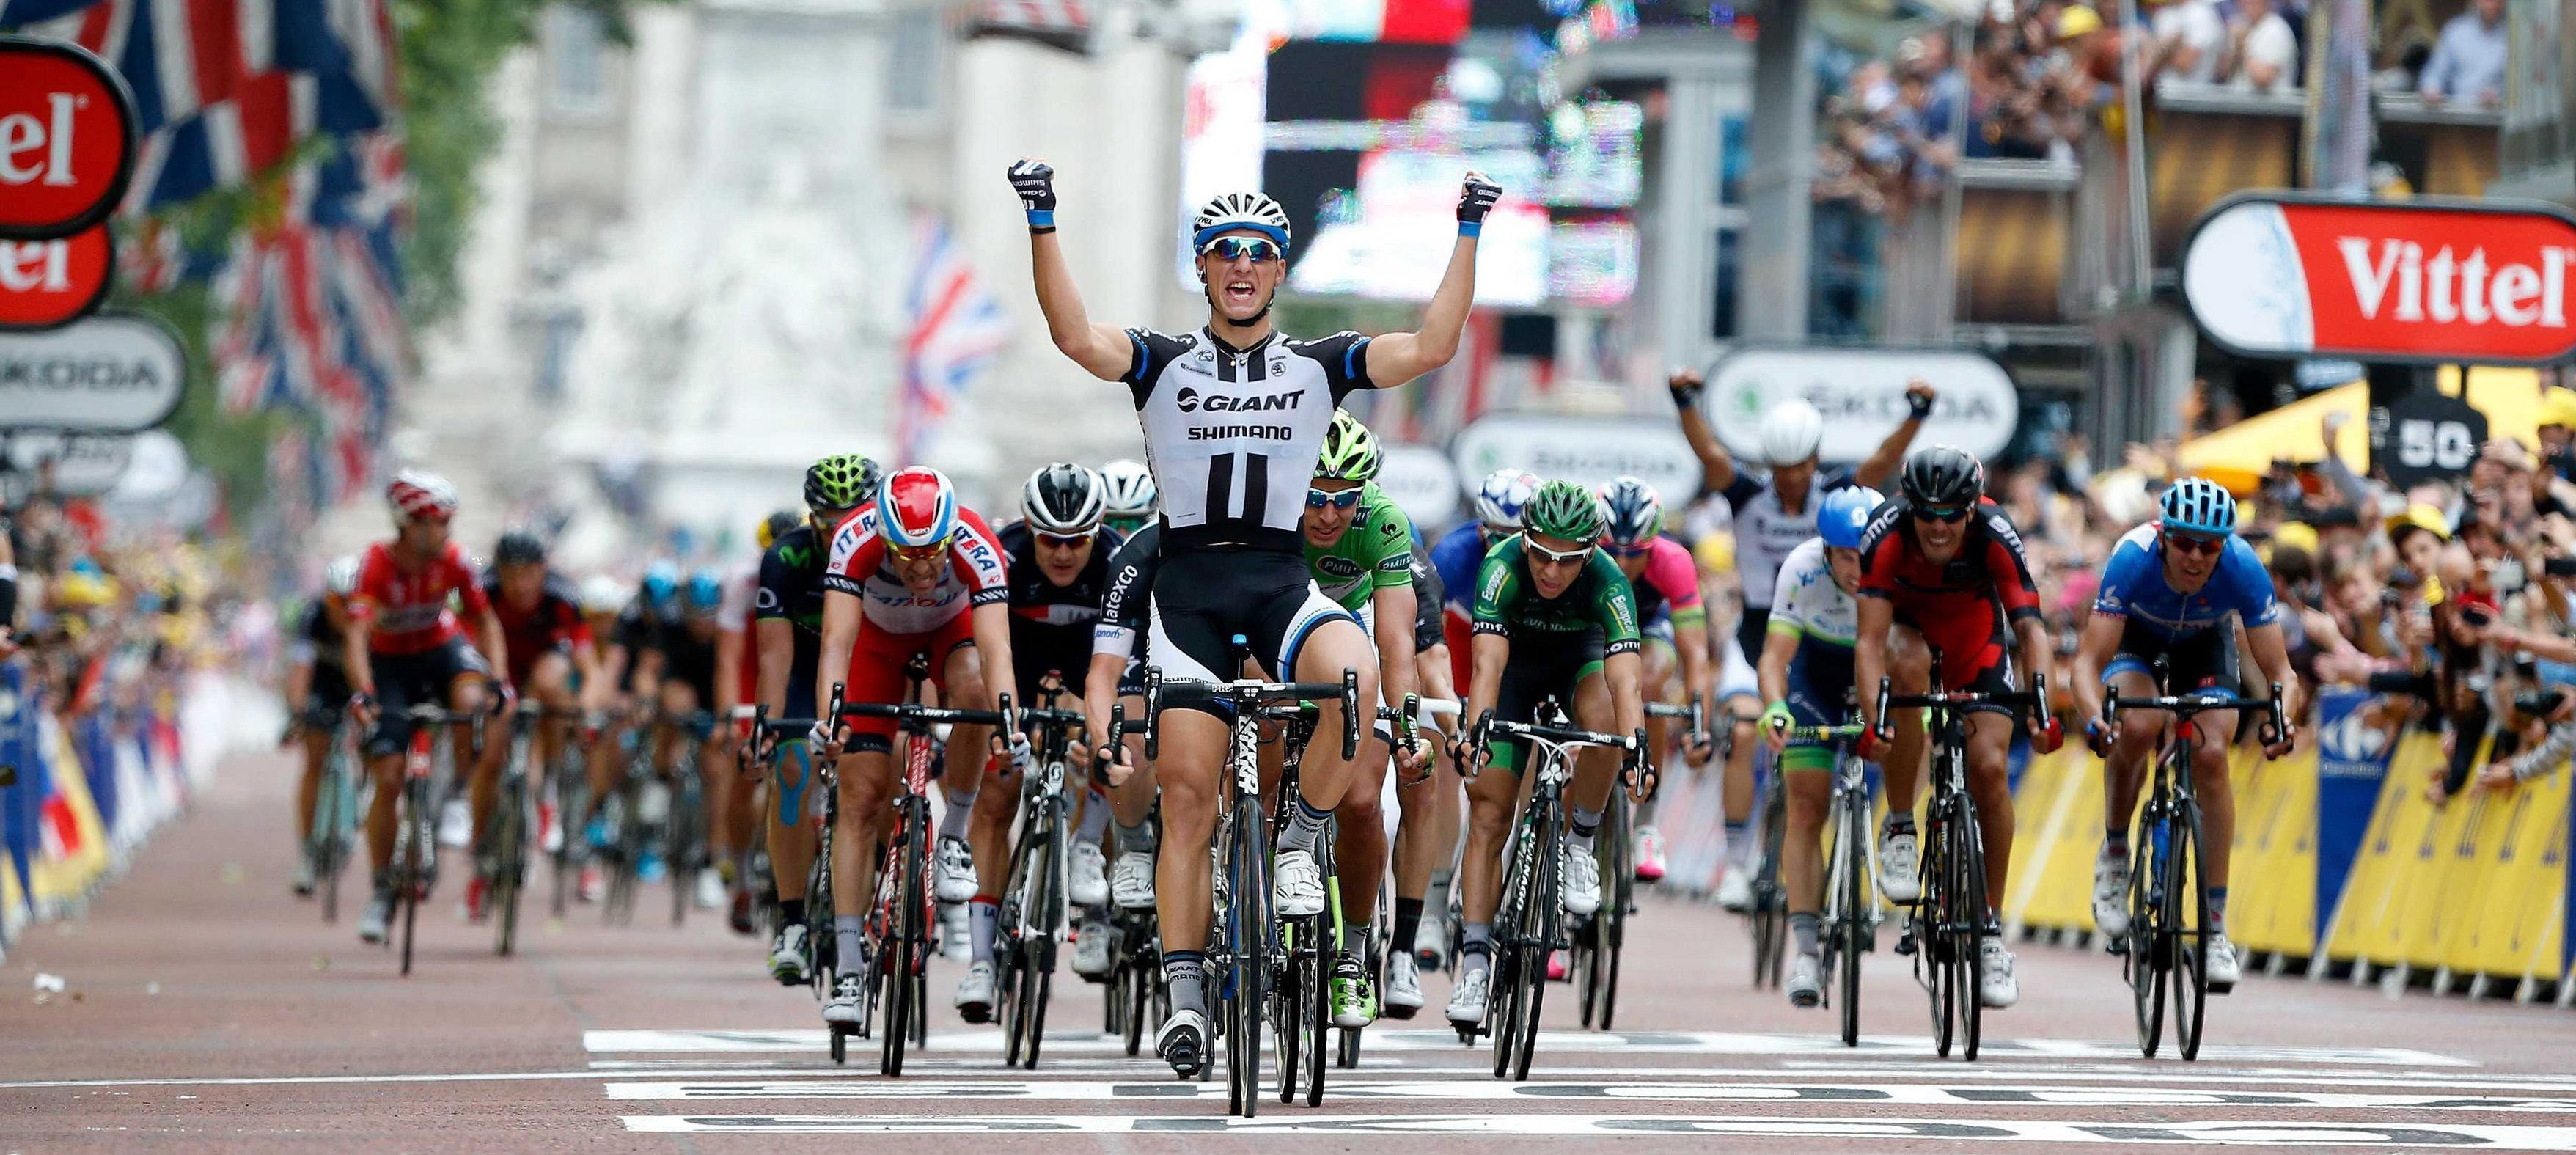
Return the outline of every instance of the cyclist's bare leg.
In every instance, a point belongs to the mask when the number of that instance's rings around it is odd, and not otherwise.
[[[2012,736],[2019,723],[2013,716],[1980,710],[1967,716],[1967,746],[1968,788],[1976,808],[1985,861],[1988,914],[2001,910],[2009,872],[2014,820],[2008,776],[2008,757]]]
[[[802,740],[781,744],[771,763],[766,841],[778,896],[783,901],[801,901],[805,896],[807,878],[817,851],[815,827],[806,817],[819,809],[815,792],[823,788],[818,768],[812,764],[811,746]],[[854,759],[844,756],[841,765],[848,768]]]
[[[571,686],[571,662],[562,653],[547,653],[532,666],[528,683],[521,691],[549,710],[569,710],[576,707],[577,701]],[[568,732],[568,722],[559,716],[542,718],[535,732],[534,763],[527,769],[532,779],[541,779],[545,770],[556,765],[561,756]]]
[[[405,754],[398,752],[369,759],[366,764],[367,773],[374,779],[375,787],[366,819],[366,836],[371,866],[379,875],[390,866],[396,835],[396,804],[403,786]]]
[[[1890,710],[1894,735],[1887,757],[1880,762],[1889,812],[1912,813],[1917,799],[1926,747],[1921,708]],[[1890,628],[1887,649],[1887,673],[1896,694],[1921,693],[1928,691],[1931,674],[1930,652],[1916,629],[1899,623]],[[1876,687],[1860,687],[1860,693],[1875,695]]]
[[[2104,830],[2128,831],[2133,817],[2146,770],[2169,718],[2163,712],[2142,710],[2123,713],[2111,753],[2104,759]],[[2150,675],[2141,670],[2124,670],[2105,680],[2112,694],[2121,697],[2149,697],[2157,693]]]
[[[1574,776],[1565,794],[1568,807],[1597,815],[1607,807],[1621,761],[1619,749],[1606,747],[1588,746],[1576,751]],[[1586,676],[1577,684],[1572,705],[1575,724],[1582,728],[1604,733],[1616,733],[1617,717],[1605,675],[1597,671]]]
[[[2194,718],[2196,732],[2192,755],[2195,797],[2201,814],[2202,833],[2198,846],[2198,869],[2207,888],[2227,887],[2235,814],[2229,763],[2229,743],[2237,731],[2238,713],[2232,710],[2203,713]],[[2223,912],[2213,909],[2213,920],[2223,924]]]
[[[1792,771],[1784,769],[1780,776],[1785,788],[1785,837],[1780,866],[1790,914],[1817,914],[1821,908],[1823,863],[1820,837],[1829,803],[1833,772],[1830,768],[1803,768]],[[1864,869],[1855,859],[1855,868]]]
[[[1171,710],[1161,715],[1157,772],[1161,786],[1164,852],[1157,857],[1156,888],[1157,916],[1166,950],[1203,951],[1207,943],[1212,915],[1209,848],[1214,837],[1218,798],[1227,787],[1222,784],[1228,727],[1213,715],[1191,710]]]
[[[864,914],[873,898],[880,855],[880,834],[898,788],[893,761],[887,752],[871,750],[846,755],[840,763],[838,825],[833,838],[833,904],[835,917],[847,918]]]
[[[473,747],[469,722],[455,725],[449,735],[452,766],[469,767],[468,796],[472,827],[471,847],[478,855],[484,851],[497,799],[500,769],[508,754],[510,722],[506,716],[496,715],[482,720],[482,747],[479,757]],[[481,678],[459,679],[449,690],[450,709],[467,714],[486,708],[487,700]]]
[[[997,898],[1008,883],[1012,828],[1019,811],[1022,783],[1005,769],[985,776],[985,787],[976,795],[965,835],[973,854],[978,883],[978,897]]]
[[[1383,807],[1384,785],[1392,755],[1388,747],[1372,733],[1364,737],[1361,756],[1350,785],[1336,811],[1337,827],[1335,844],[1336,874],[1340,881],[1340,914],[1346,923],[1365,927],[1372,920],[1382,879],[1387,869],[1388,844]]]
[[[1372,719],[1379,693],[1376,649],[1356,621],[1340,617],[1323,620],[1313,629],[1299,654],[1294,678],[1299,681],[1339,683],[1346,669],[1357,672],[1358,700]],[[1339,806],[1356,770],[1357,758],[1343,758],[1341,740],[1344,724],[1342,708],[1337,699],[1318,702],[1317,728],[1300,766],[1299,791],[1304,801],[1315,810],[1331,811]],[[1360,757],[1370,757],[1369,746],[1364,742]]]
[[[953,725],[945,750],[943,781],[950,801],[977,799],[985,773],[992,727],[983,725]],[[980,656],[972,644],[954,648],[946,660],[944,690],[940,696],[950,709],[989,710],[997,706],[986,685]],[[965,837],[969,813],[940,821],[940,834]]]
[[[300,746],[303,759],[303,770],[298,784],[295,813],[297,822],[295,834],[299,846],[312,836],[323,769],[332,741],[332,734],[328,731],[308,729],[300,734]],[[354,789],[356,783],[349,783],[347,788]]]
[[[1462,920],[1467,923],[1490,923],[1498,906],[1501,881],[1501,852],[1506,842],[1524,781],[1530,777],[1530,758],[1524,754],[1521,773],[1515,774],[1501,763],[1502,748],[1496,748],[1496,760],[1467,784],[1468,799],[1465,848],[1455,883],[1460,888]]]

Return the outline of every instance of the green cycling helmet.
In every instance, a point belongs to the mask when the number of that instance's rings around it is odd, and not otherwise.
[[[1382,462],[1382,455],[1373,433],[1346,410],[1337,409],[1325,439],[1313,476],[1317,478],[1366,482],[1378,475]]]
[[[1521,527],[1526,533],[1551,537],[1586,545],[1594,543],[1603,532],[1604,518],[1598,497],[1583,486],[1568,481],[1552,480],[1544,483],[1522,510]]]
[[[809,508],[815,510],[846,510],[856,508],[872,496],[880,484],[880,469],[872,459],[858,454],[840,454],[819,459],[805,472],[804,499]]]

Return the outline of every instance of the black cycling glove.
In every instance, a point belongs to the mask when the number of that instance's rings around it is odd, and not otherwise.
[[[1023,202],[1031,232],[1050,232],[1054,230],[1052,214],[1058,200],[1052,185],[1052,167],[1042,162],[1024,159],[1010,166],[1008,176],[1015,192]]]
[[[1502,192],[1501,187],[1478,173],[1470,171],[1465,177],[1457,212],[1461,233],[1470,236],[1478,235],[1485,217],[1497,202]]]

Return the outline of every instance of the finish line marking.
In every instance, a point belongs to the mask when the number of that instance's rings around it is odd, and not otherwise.
[[[1329,1080],[1326,1094],[1338,1100],[1615,1101],[1817,1103],[1956,1107],[2006,1104],[2090,1107],[2259,1107],[2316,1110],[2462,1110],[2561,1114],[2576,1113],[2576,1097],[2329,1093],[2101,1087],[1942,1086],[1921,1084],[1708,1084],[1660,1082],[1511,1082],[1459,1080],[1361,1080]],[[1223,1084],[1173,1081],[1092,1082],[837,1080],[611,1083],[604,1088],[608,1099],[619,1101],[813,1099],[1007,1100],[1058,1102],[1224,1099]]]
[[[1578,1053],[1773,1055],[1922,1055],[1932,1050],[1929,1037],[1866,1038],[1854,1049],[1829,1036],[1694,1032],[1603,1032],[1542,1030],[1537,1045],[1540,1055]],[[589,1053],[820,1052],[828,1042],[821,1029],[752,1031],[662,1030],[585,1030],[583,1046]],[[2474,1061],[2406,1048],[2272,1047],[2213,1044],[2202,1049],[2203,1058],[2221,1061],[2306,1063],[2421,1067],[2476,1067]],[[1982,1057],[2093,1060],[2137,1058],[2134,1044],[2071,1040],[1988,1040],[1981,1049]],[[1453,1031],[1398,1030],[1369,1032],[1366,1049],[1379,1052],[1459,1052],[1461,1048]],[[1049,1033],[1044,1046],[1052,1053],[1092,1055],[1125,1052],[1122,1039],[1098,1033]],[[929,1049],[998,1054],[1003,1043],[1000,1030],[932,1032]]]
[[[622,1117],[628,1131],[644,1133],[995,1135],[1090,1134],[1157,1135],[1427,1135],[1562,1136],[1664,1138],[1717,1135],[1892,1140],[1987,1140],[2114,1144],[2378,1147],[2394,1149],[2471,1146],[2540,1151],[2576,1151],[2576,1129],[2494,1125],[2440,1126],[2281,1122],[2208,1122],[2149,1124],[2097,1121],[1625,1116],[1540,1114],[1294,1116],[1283,1119],[1151,1116],[873,1117],[742,1115]]]

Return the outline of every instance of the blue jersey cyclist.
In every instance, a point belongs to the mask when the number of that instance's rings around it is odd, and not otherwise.
[[[2176,481],[2161,498],[2159,520],[2136,528],[2121,538],[2103,572],[2101,588],[2078,645],[2072,689],[2092,747],[2104,757],[2105,840],[2096,864],[2093,906],[2096,925],[2108,936],[2126,933],[2131,869],[2128,828],[2147,763],[2168,720],[2152,710],[2124,714],[2116,730],[2101,720],[2104,696],[2145,697],[2165,692],[2222,696],[2239,693],[2238,634],[2261,670],[2263,682],[2284,686],[2286,719],[2298,716],[2300,687],[2291,668],[2270,576],[2250,545],[2235,535],[2235,502],[2222,486],[2204,477]],[[2223,931],[2235,813],[2226,750],[2238,727],[2234,710],[2199,714],[2191,730],[2193,779],[2203,825],[2200,854],[2212,933],[2207,945],[2209,990],[2226,994],[2241,974],[2240,960]],[[2265,752],[2273,758],[2288,752],[2292,737],[2286,724]],[[2166,662],[2165,689],[2159,691],[2152,671],[2158,657]]]
[[[1797,954],[1785,987],[1793,1006],[1811,1008],[1821,1004],[1823,974],[1818,919],[1822,895],[1821,833],[1832,788],[1833,751],[1820,742],[1788,739],[1789,728],[1848,724],[1852,720],[1858,614],[1855,593],[1861,576],[1860,546],[1881,494],[1869,488],[1844,488],[1829,493],[1819,505],[1816,536],[1792,549],[1781,566],[1757,673],[1766,702],[1763,731],[1783,772],[1786,831],[1781,867]]]

